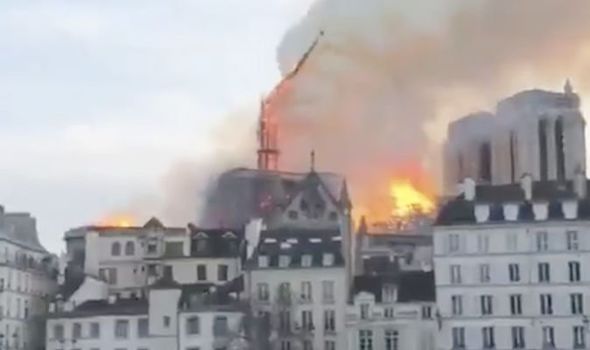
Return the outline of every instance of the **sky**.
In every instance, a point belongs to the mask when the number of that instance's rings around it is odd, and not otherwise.
[[[195,159],[212,152],[210,139],[212,132],[227,115],[256,104],[261,95],[270,90],[279,77],[276,49],[285,31],[305,14],[312,0],[225,0],[161,1],[149,0],[33,1],[0,1],[0,203],[9,211],[27,211],[37,217],[40,240],[51,252],[62,250],[62,235],[69,228],[96,222],[109,210],[127,205],[130,198],[142,198],[158,191],[163,177],[178,162]]]

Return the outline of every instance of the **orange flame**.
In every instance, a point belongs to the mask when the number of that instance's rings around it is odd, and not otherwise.
[[[110,227],[118,227],[125,228],[133,226],[135,223],[135,219],[131,215],[123,214],[117,214],[115,215],[111,215],[101,219],[98,223],[99,226]]]
[[[354,219],[357,224],[364,215],[371,225],[401,228],[424,215],[428,216],[436,211],[436,189],[433,179],[425,169],[418,165],[409,162],[404,164],[398,164],[394,170],[374,179],[361,194],[360,198],[355,206]]]
[[[435,208],[435,204],[433,198],[417,188],[407,179],[394,179],[391,184],[390,193],[393,200],[393,205],[392,216],[397,217],[406,218],[416,213],[431,213]]]

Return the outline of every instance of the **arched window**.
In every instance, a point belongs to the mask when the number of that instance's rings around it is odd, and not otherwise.
[[[121,252],[121,246],[119,242],[113,242],[111,246],[111,255],[114,256],[120,256]]]
[[[130,241],[127,241],[125,247],[125,255],[130,256],[134,255],[135,253],[135,247],[134,242]]]

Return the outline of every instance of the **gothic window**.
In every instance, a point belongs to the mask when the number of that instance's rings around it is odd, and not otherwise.
[[[563,118],[559,117],[555,123],[555,127],[554,130],[555,134],[556,156],[557,180],[562,181],[565,179],[565,153],[564,146],[563,123]]]
[[[491,174],[492,170],[491,159],[491,147],[489,142],[484,142],[480,147],[480,154],[479,161],[480,159],[479,175],[480,179],[486,182],[491,182]]]
[[[547,152],[548,150],[546,129],[547,129],[547,120],[539,120],[538,125],[539,150],[539,163],[540,179],[544,181],[548,179],[548,171]]]

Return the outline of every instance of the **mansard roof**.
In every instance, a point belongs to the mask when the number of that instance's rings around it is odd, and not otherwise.
[[[249,265],[255,269],[257,265],[257,260],[259,256],[268,256],[268,268],[279,268],[279,260],[280,256],[289,256],[289,268],[302,268],[302,256],[311,256],[311,267],[324,267],[323,262],[324,254],[333,254],[334,258],[334,263],[329,267],[339,267],[344,266],[344,260],[341,249],[341,238],[339,230],[321,229],[302,229],[285,228],[281,229],[268,230],[261,233],[260,239]]]
[[[397,289],[397,302],[405,303],[412,302],[435,302],[435,280],[433,271],[401,271],[391,274],[369,275],[356,276],[353,281],[352,292],[353,297],[361,292],[366,292],[374,295],[377,303],[382,302],[382,295],[384,286],[389,285],[394,285]]]
[[[144,298],[131,298],[127,299],[118,299],[112,303],[107,300],[89,300],[77,306],[71,311],[61,311],[48,314],[48,318],[72,318],[94,316],[102,316],[111,315],[115,316],[132,315],[146,315],[148,312],[148,300]]]
[[[4,240],[24,248],[43,253],[47,253],[47,250],[40,244],[35,218],[28,213],[8,213],[4,211],[4,207],[0,206],[0,240]]]
[[[191,246],[190,253],[191,257],[214,257],[218,258],[225,257],[240,257],[242,254],[242,250],[245,233],[243,229],[227,229],[223,228],[217,229],[205,229],[199,228],[193,225],[189,225],[189,228],[191,236]],[[199,246],[200,242],[204,245]]]
[[[588,191],[579,199],[573,188],[573,181],[560,182],[556,181],[538,181],[532,183],[532,198],[528,201],[520,184],[498,185],[476,185],[474,200],[466,200],[464,194],[458,196],[444,204],[439,211],[435,225],[440,226],[468,224],[476,223],[475,208],[477,204],[486,204],[490,206],[490,215],[487,222],[492,223],[505,222],[503,205],[509,203],[518,206],[518,216],[517,221],[534,221],[533,203],[543,202],[548,204],[548,220],[565,220],[561,202],[568,201],[577,201],[578,205],[577,212],[577,219],[590,219],[590,199]],[[590,190],[590,181],[586,180],[586,188]]]

